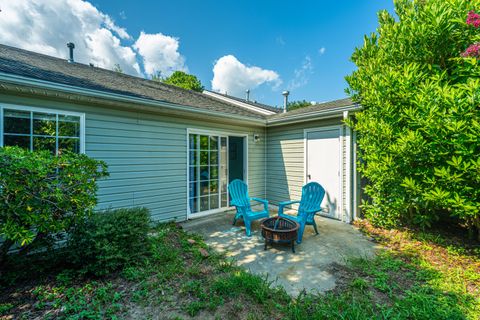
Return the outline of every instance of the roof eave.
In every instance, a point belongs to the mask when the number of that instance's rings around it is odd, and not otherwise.
[[[121,102],[138,104],[185,112],[197,114],[201,114],[219,118],[223,118],[234,119],[243,122],[247,122],[251,124],[262,125],[266,125],[266,120],[257,118],[216,111],[212,111],[168,102],[137,97],[108,92],[104,92],[99,90],[89,89],[68,85],[42,80],[30,78],[2,72],[0,72],[0,82],[4,82],[16,85],[29,86],[42,89],[53,90],[69,94],[92,97],[102,99]]]
[[[354,112],[359,110],[363,107],[358,104],[352,104],[352,105],[326,110],[309,112],[288,116],[283,117],[278,119],[267,119],[267,127],[277,126],[295,123],[310,121],[341,117],[345,111]]]
[[[248,110],[253,111],[265,116],[277,114],[275,112],[255,106],[247,103],[241,102],[211,91],[205,90],[204,89],[203,94],[204,94],[219,100],[230,103]]]

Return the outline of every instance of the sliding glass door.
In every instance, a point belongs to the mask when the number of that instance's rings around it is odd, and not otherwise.
[[[189,134],[189,159],[188,163],[189,167],[188,175],[189,187],[189,208],[191,214],[199,213],[227,207],[228,203],[227,185],[228,183],[228,166],[227,155],[228,137],[217,135]]]

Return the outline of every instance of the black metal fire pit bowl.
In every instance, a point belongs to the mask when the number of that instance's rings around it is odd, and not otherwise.
[[[293,253],[295,253],[295,242],[297,239],[299,224],[292,220],[282,217],[273,217],[267,219],[263,221],[261,225],[262,231],[262,235],[265,240],[265,245],[264,250],[268,249],[267,248],[267,244],[278,243],[290,243]]]

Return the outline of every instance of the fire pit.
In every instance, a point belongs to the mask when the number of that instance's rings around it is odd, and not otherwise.
[[[294,245],[297,235],[299,227],[298,223],[292,220],[286,218],[280,217],[273,217],[267,219],[263,221],[261,225],[262,229],[262,235],[265,240],[265,245],[264,250],[267,250],[267,243],[290,243],[292,248],[292,252],[295,253],[295,249]]]

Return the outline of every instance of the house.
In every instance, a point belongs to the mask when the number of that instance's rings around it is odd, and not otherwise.
[[[99,208],[144,206],[151,210],[152,218],[158,221],[184,220],[226,210],[229,206],[227,184],[234,179],[244,179],[249,185],[251,196],[265,198],[272,204],[300,197],[302,185],[309,181],[318,181],[326,188],[327,196],[323,204],[323,215],[348,222],[355,218],[357,205],[357,178],[355,172],[355,136],[342,121],[361,107],[348,99],[332,101],[285,113],[257,103],[210,92],[198,93],[156,82],[7,46],[0,44],[0,146],[17,145],[34,150],[41,148],[57,152],[64,149],[85,153],[94,158],[104,160],[109,166],[110,177],[99,182]]]

